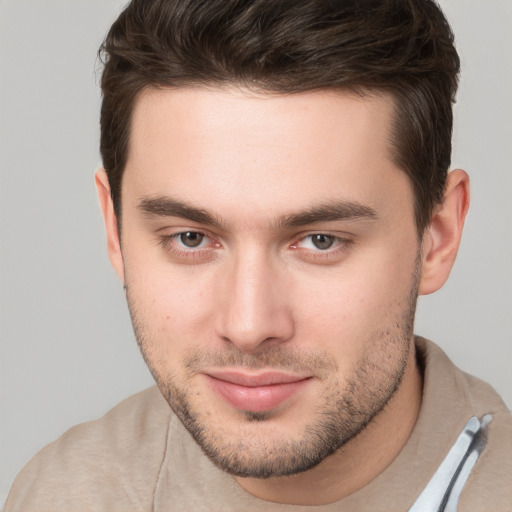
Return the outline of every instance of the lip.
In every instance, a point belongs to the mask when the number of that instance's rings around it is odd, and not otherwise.
[[[240,410],[254,412],[262,412],[274,410],[300,391],[311,379],[312,377],[272,371],[257,373],[250,373],[242,371],[222,369],[224,370],[212,370],[204,373],[210,386],[216,393],[233,407]]]

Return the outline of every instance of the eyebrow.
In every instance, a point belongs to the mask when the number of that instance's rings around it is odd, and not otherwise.
[[[168,196],[145,197],[139,202],[138,209],[148,217],[179,217],[202,224],[209,225],[213,227],[220,228],[224,226],[218,217],[203,209],[192,206]]]
[[[289,213],[278,218],[272,225],[276,229],[294,228],[322,222],[330,222],[344,220],[374,220],[378,218],[377,212],[369,206],[358,202],[342,200],[324,202],[301,211]],[[224,229],[226,224],[217,216],[204,209],[196,207],[166,195],[165,196],[149,197],[141,198],[137,208],[148,217],[178,217],[202,224],[208,225],[220,229]]]
[[[325,202],[320,204],[295,213],[286,214],[277,221],[277,226],[283,228],[292,228],[322,222],[328,222],[344,220],[374,220],[378,218],[377,212],[369,206],[358,202],[342,200],[340,201],[333,201]]]

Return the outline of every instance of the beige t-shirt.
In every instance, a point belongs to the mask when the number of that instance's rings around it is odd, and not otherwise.
[[[374,480],[353,494],[334,503],[317,507],[285,505],[260,500],[246,493],[231,476],[218,469],[204,454],[172,412],[155,386],[127,399],[116,406],[101,419],[73,427],[60,438],[39,452],[18,475],[7,500],[5,512],[53,512],[210,511],[261,511],[270,512],[298,510],[360,512],[394,512],[407,511],[427,484],[471,416],[481,417],[489,412],[494,417],[488,427],[488,442],[472,471],[460,497],[458,510],[463,512],[512,511],[512,417],[501,399],[489,385],[457,369],[440,349],[431,342],[417,338],[418,359],[424,368],[424,390],[420,415],[409,440],[394,461]]]

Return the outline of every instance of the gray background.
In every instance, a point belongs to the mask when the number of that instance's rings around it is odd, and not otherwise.
[[[0,0],[0,332],[1,336],[0,383],[0,507],[15,475],[33,454],[72,425],[102,415],[119,400],[153,383],[135,345],[121,287],[108,264],[101,221],[93,184],[93,175],[100,162],[97,149],[99,100],[96,49],[124,1],[115,0]],[[472,204],[458,260],[449,282],[439,293],[420,299],[416,332],[436,340],[460,366],[492,383],[512,407],[512,343],[512,199],[512,100],[512,2],[508,0],[440,0],[455,32],[464,67],[457,106],[453,166],[465,168],[472,178]]]

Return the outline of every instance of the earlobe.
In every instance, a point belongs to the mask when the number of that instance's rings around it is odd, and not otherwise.
[[[469,177],[465,171],[458,169],[449,173],[442,202],[434,210],[431,221],[424,234],[422,245],[422,273],[419,288],[419,295],[426,295],[434,292],[441,288],[448,278],[456,257],[460,243],[464,223],[469,206]]]
[[[100,206],[103,216],[107,238],[107,244],[109,259],[121,282],[124,282],[124,265],[118,229],[117,217],[114,210],[108,178],[105,169],[101,169],[96,172],[95,181]]]

